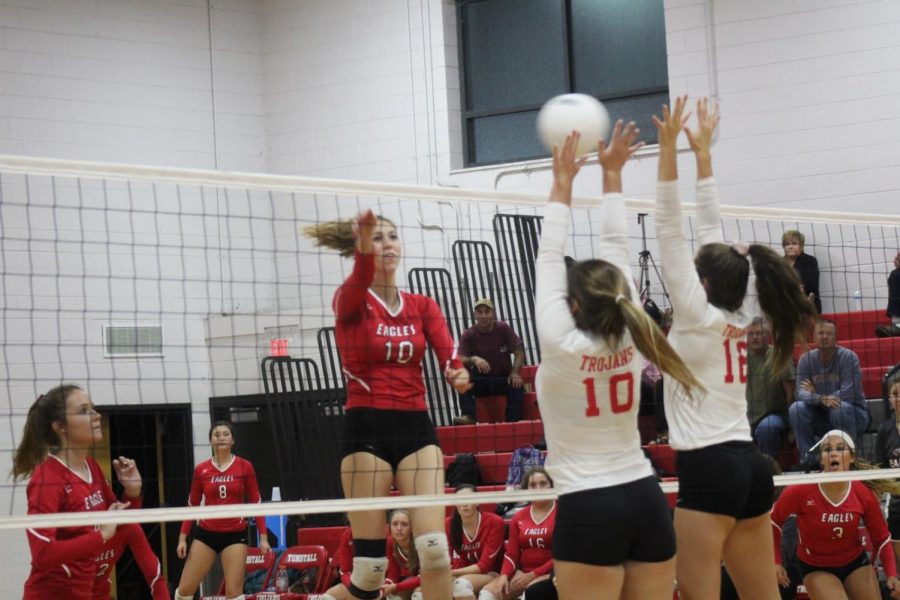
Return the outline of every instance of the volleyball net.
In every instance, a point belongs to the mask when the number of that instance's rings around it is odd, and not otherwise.
[[[319,504],[272,506],[271,511],[342,512],[356,506],[327,503],[342,496],[338,474],[345,382],[334,336],[333,295],[353,264],[301,235],[307,225],[353,217],[367,207],[395,222],[404,247],[398,281],[404,289],[436,299],[456,340],[472,325],[476,300],[491,298],[497,318],[510,324],[524,343],[525,398],[521,422],[506,424],[502,396],[479,402],[479,425],[453,426],[460,412],[457,394],[445,383],[435,357],[428,353],[423,365],[429,411],[448,464],[460,453],[474,453],[489,502],[503,502],[523,496],[500,496],[513,451],[527,443],[542,448],[543,431],[533,377],[541,355],[534,322],[534,265],[546,196],[294,177],[157,168],[0,156],[0,305],[2,464],[7,473],[29,408],[38,395],[65,381],[82,385],[105,416],[104,447],[96,450],[101,465],[119,454],[136,458],[144,475],[145,507],[184,506],[194,464],[209,454],[209,424],[223,419],[235,423],[235,452],[254,463],[264,498],[277,486],[285,502],[323,501]],[[882,386],[884,374],[900,360],[900,338],[876,338],[875,326],[886,324],[887,277],[900,244],[900,217],[723,206],[724,239],[767,244],[780,253],[783,232],[797,229],[805,235],[806,252],[818,258],[823,312],[838,323],[838,343],[857,352],[873,422],[860,451],[871,455],[875,428],[890,415]],[[658,305],[664,321],[669,307],[654,232],[652,199],[629,199],[629,244],[633,275],[644,296]],[[659,393],[641,399],[641,436],[662,475],[675,476],[673,454],[655,441],[666,431]],[[597,199],[577,198],[567,253],[577,260],[592,258],[598,225]],[[4,479],[0,493],[10,519],[26,513],[24,484]],[[686,203],[685,229],[696,249],[692,204]],[[154,521],[179,520],[185,515],[163,508],[151,514]],[[389,509],[401,500],[384,498],[366,506]]]

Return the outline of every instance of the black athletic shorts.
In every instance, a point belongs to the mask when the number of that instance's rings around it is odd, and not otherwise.
[[[369,453],[388,462],[395,472],[400,461],[427,446],[439,444],[435,429],[426,411],[409,411],[366,408],[354,408],[345,411],[341,452],[342,458],[357,452]]]
[[[628,561],[661,562],[671,559],[675,554],[675,537],[671,512],[658,482],[652,476],[625,484],[564,494],[559,497],[556,522],[553,534],[552,553],[554,559],[600,566],[616,566]]]
[[[827,567],[810,565],[797,558],[797,567],[803,579],[809,574],[815,572],[826,572],[834,575],[842,582],[856,570],[867,565],[871,564],[865,551],[863,551],[859,556],[846,565],[838,567]]]
[[[522,600],[558,600],[558,594],[555,586],[553,582],[553,574],[551,573],[549,578],[529,585],[523,593]]]
[[[234,532],[218,532],[210,531],[198,526],[195,539],[203,543],[212,549],[218,554],[231,545],[240,544],[248,545],[248,538],[246,529]]]
[[[677,468],[679,487],[676,507],[710,513],[727,515],[740,520],[759,516],[768,513],[772,507],[774,488],[770,464],[752,442],[735,442],[718,444],[695,450],[677,452]]]

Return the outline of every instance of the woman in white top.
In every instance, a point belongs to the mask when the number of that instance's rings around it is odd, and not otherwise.
[[[671,114],[663,105],[663,119],[653,118],[659,132],[659,156],[656,229],[663,265],[662,274],[670,295],[675,317],[668,339],[707,390],[688,401],[667,375],[665,404],[671,445],[678,451],[679,494],[674,518],[678,549],[677,578],[681,597],[687,600],[719,598],[720,565],[723,560],[741,598],[778,600],[776,577],[769,566],[774,559],[769,517],[774,492],[770,467],[753,443],[746,413],[746,329],[753,317],[744,308],[752,259],[759,305],[772,324],[774,372],[781,372],[791,358],[794,342],[801,343],[816,311],[803,292],[798,276],[769,246],[724,243],[710,153],[712,138],[719,118],[717,109],[702,99],[697,103],[698,128],[685,130],[697,162],[697,233],[701,246],[695,258],[682,231],[682,216],[677,185],[676,139],[689,117],[684,112],[686,97],[677,98]]]
[[[554,181],[546,213],[536,265],[537,331],[542,350],[542,360],[536,381],[548,447],[547,468],[561,491],[552,545],[557,587],[561,600],[592,598],[672,599],[675,541],[670,511],[641,447],[637,425],[642,353],[689,389],[699,384],[639,303],[629,271],[624,199],[621,194],[621,169],[640,144],[633,143],[638,133],[632,122],[623,129],[621,121],[616,124],[609,145],[599,143],[604,195],[598,222],[597,259],[578,262],[566,269],[563,250],[569,233],[572,181],[585,160],[574,158],[579,135],[574,131],[553,154]]]

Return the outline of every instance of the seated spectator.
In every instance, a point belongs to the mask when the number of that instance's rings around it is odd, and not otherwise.
[[[474,600],[483,587],[498,576],[504,555],[503,551],[505,524],[501,517],[492,513],[482,513],[476,504],[461,504],[456,507],[454,514],[446,520],[446,530],[450,545],[451,557],[451,573],[454,578],[453,587],[453,596],[455,600]],[[467,483],[456,487],[456,494],[474,493],[475,487]]]
[[[803,285],[804,291],[815,305],[817,312],[821,315],[822,307],[819,291],[819,267],[815,257],[804,252],[805,242],[805,236],[797,230],[789,230],[782,235],[782,243],[785,260],[797,271]]]
[[[420,585],[418,555],[412,538],[409,512],[405,509],[397,509],[391,512],[389,520],[389,530],[387,550],[388,565],[385,582],[382,588],[383,597],[387,600],[409,600],[412,594]]]
[[[459,342],[459,356],[465,367],[469,369],[473,388],[459,396],[461,416],[454,419],[454,424],[473,424],[476,420],[476,398],[494,395],[507,395],[506,421],[520,421],[524,394],[523,381],[519,373],[524,361],[524,351],[521,339],[506,322],[496,320],[493,301],[483,297],[477,301],[474,309],[475,325],[464,332]],[[514,359],[510,361],[510,354],[514,354]]]
[[[858,440],[867,427],[871,418],[866,405],[862,384],[862,376],[859,359],[854,351],[836,345],[837,328],[834,322],[820,319],[815,328],[815,336],[818,347],[803,354],[798,362],[796,376],[795,401],[789,408],[790,423],[794,431],[802,460],[812,467],[818,465],[818,458],[805,456],[817,438],[829,429],[841,429]]]
[[[486,585],[479,596],[479,600],[511,600],[520,597],[527,589],[529,598],[533,584],[549,579],[553,565],[552,554],[552,540],[556,514],[556,502],[551,500],[533,502],[527,507],[520,510],[513,516],[509,528],[509,538],[500,576]],[[523,478],[521,489],[539,490],[553,487],[553,482],[548,473],[540,466],[528,471]]]
[[[883,337],[900,336],[900,251],[899,249],[893,261],[894,269],[889,275],[888,280],[888,296],[887,315],[891,320],[890,326],[878,326],[876,329],[876,336]]]
[[[338,573],[340,582],[349,588],[351,574],[354,555],[354,551],[351,528],[347,526],[344,531],[334,556],[333,561],[338,567]]]
[[[773,375],[771,358],[770,335],[768,323],[764,318],[756,317],[747,330],[748,347],[746,396],[749,422],[754,440],[761,452],[777,459],[778,454],[783,444],[785,434],[789,431],[788,408],[794,399],[795,369],[792,364],[777,377]]]
[[[895,374],[887,382],[888,397],[893,413],[882,424],[878,429],[876,441],[876,455],[879,467],[886,468],[900,468],[900,374]],[[892,544],[894,548],[895,556],[900,556],[900,495],[891,495],[888,512],[888,523],[891,534]]]

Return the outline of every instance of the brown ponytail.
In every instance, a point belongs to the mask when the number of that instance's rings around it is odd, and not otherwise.
[[[682,385],[689,394],[692,388],[704,388],[671,346],[652,318],[631,299],[632,294],[624,275],[618,267],[604,260],[593,259],[573,264],[567,271],[569,298],[576,307],[574,318],[578,328],[604,338],[610,346],[616,346],[627,328],[639,352]]]
[[[337,250],[342,257],[350,257],[354,255],[356,244],[356,238],[354,234],[354,226],[356,218],[347,220],[337,220],[308,226],[303,229],[304,235],[314,240],[316,246]],[[396,227],[391,220],[381,216],[377,216],[378,222],[387,224]]]
[[[58,434],[53,428],[53,423],[66,424],[66,402],[71,392],[82,389],[75,385],[67,384],[55,387],[38,398],[29,409],[21,441],[14,454],[11,475],[15,481],[28,478],[39,464],[46,458],[48,453],[58,451],[61,441]]]
[[[807,332],[811,324],[817,317],[817,311],[802,289],[802,284],[796,271],[769,247],[756,244],[749,246],[749,255],[753,262],[759,304],[763,312],[769,318],[773,339],[773,349],[772,360],[774,372],[782,373],[791,360],[795,344],[805,345]]]

